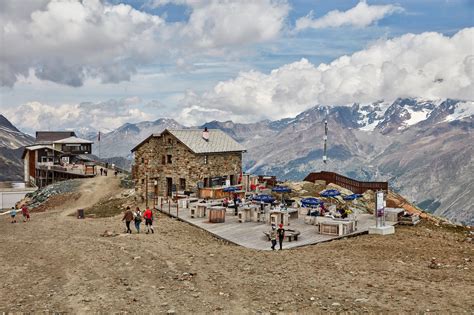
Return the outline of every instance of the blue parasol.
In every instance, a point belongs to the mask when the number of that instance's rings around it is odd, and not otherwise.
[[[223,192],[234,192],[238,190],[236,187],[230,186],[229,187],[225,187],[223,188]]]
[[[292,190],[288,187],[284,186],[276,186],[272,188],[272,191],[278,193],[290,193],[291,191]]]
[[[283,194],[286,193],[290,193],[291,191],[292,190],[288,187],[284,186],[276,186],[272,188],[272,191],[276,193],[281,193],[281,201],[283,205]]]
[[[362,197],[362,195],[360,194],[353,194],[343,197],[343,200],[349,201],[350,200],[354,200]]]
[[[276,200],[272,196],[264,194],[259,195],[255,196],[252,197],[252,201],[254,201],[266,203],[272,203]]]
[[[334,189],[329,189],[327,190],[326,190],[320,193],[320,196],[325,197],[335,197],[341,194],[340,193],[338,190]]]
[[[319,199],[312,197],[308,197],[310,198],[305,198],[301,200],[302,205],[305,207],[313,207],[324,204],[322,203],[324,202]]]

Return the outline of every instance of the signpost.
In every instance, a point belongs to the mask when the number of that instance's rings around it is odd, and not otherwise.
[[[385,226],[384,209],[385,211],[384,202],[384,192],[382,191],[377,191],[376,194],[376,209],[375,213],[376,217],[376,227],[381,227]]]
[[[377,191],[375,197],[376,196],[374,213],[376,222],[376,226],[369,227],[369,234],[376,234],[383,235],[394,234],[395,230],[392,225],[385,225],[385,195],[384,191]]]

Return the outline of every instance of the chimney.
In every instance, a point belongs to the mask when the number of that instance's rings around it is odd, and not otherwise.
[[[209,133],[207,128],[206,126],[203,132],[202,136],[205,141],[208,141],[209,139]]]

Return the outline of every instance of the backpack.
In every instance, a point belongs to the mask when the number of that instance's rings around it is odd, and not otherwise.
[[[135,213],[135,217],[134,220],[138,222],[141,222],[142,221],[142,217],[141,214],[139,214]]]

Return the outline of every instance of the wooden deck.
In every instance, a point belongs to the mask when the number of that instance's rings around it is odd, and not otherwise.
[[[226,211],[225,223],[209,223],[208,217],[198,218],[190,218],[188,209],[179,208],[179,213],[177,213],[176,205],[169,207],[165,203],[161,212],[200,228],[204,229],[217,237],[238,245],[257,250],[271,250],[271,244],[266,237],[263,232],[270,230],[271,226],[267,224],[254,222],[239,223],[237,217],[230,208]],[[358,214],[357,231],[348,235],[340,236],[322,235],[316,232],[316,226],[304,223],[304,216],[301,216],[297,219],[290,219],[290,224],[284,228],[299,230],[301,233],[297,241],[288,242],[286,238],[283,244],[283,249],[288,249],[330,241],[350,236],[354,236],[368,233],[369,226],[375,226],[375,220],[372,214]],[[394,224],[388,222],[386,224]]]

